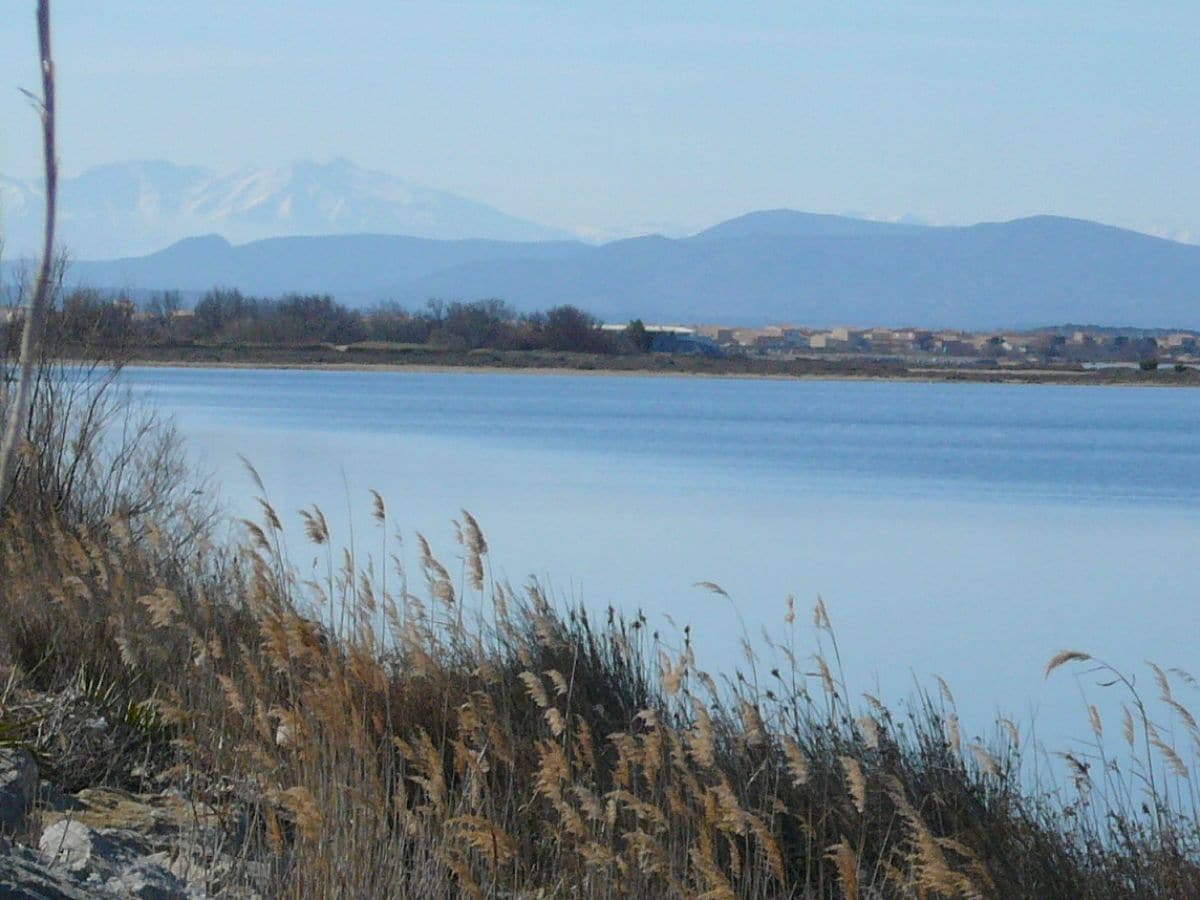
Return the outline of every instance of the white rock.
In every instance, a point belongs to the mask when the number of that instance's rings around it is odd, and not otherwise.
[[[52,869],[68,872],[78,883],[101,890],[107,895],[142,900],[181,900],[188,896],[184,883],[153,858],[136,834],[115,829],[94,829],[77,821],[61,820],[44,829],[39,845],[42,857]]]

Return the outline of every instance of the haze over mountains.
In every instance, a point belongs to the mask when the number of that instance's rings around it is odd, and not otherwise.
[[[478,202],[359,167],[343,158],[326,163],[302,161],[275,168],[247,168],[224,173],[160,161],[137,161],[100,166],[61,181],[59,211],[61,242],[75,259],[104,259],[146,254],[191,236],[217,232],[235,244],[285,235],[371,233],[402,234],[434,238],[479,237],[515,241],[533,241],[574,237],[568,233],[513,217]],[[0,177],[0,217],[9,256],[33,253],[40,235],[43,187],[39,179],[23,180]]]
[[[820,326],[839,324],[974,328],[1023,327],[1069,322],[1146,327],[1200,327],[1200,248],[1086,221],[1047,216],[963,227],[931,227],[780,210],[743,215],[686,238],[647,236],[593,245],[574,240],[546,240],[562,234],[446,193],[420,188],[337,161],[326,165],[299,163],[287,168],[224,177],[162,164],[138,164],[109,172],[110,190],[83,191],[106,173],[93,171],[74,184],[74,200],[64,199],[64,220],[96,241],[149,240],[159,227],[209,223],[218,235],[190,237],[145,256],[73,263],[71,281],[116,289],[204,291],[218,285],[269,296],[289,292],[327,292],[353,306],[393,300],[412,306],[429,300],[499,297],[525,312],[571,302],[609,321],[725,322],[748,325],[781,322]],[[256,241],[253,235],[307,233],[320,236],[274,236]],[[10,244],[13,203],[6,203]]]

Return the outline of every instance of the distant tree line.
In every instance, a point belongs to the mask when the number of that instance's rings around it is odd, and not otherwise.
[[[646,352],[647,342],[637,323],[622,332],[602,331],[599,319],[572,305],[559,305],[543,312],[519,313],[503,300],[452,301],[432,300],[414,311],[396,303],[383,303],[367,309],[352,309],[323,294],[291,294],[276,298],[253,297],[234,289],[211,289],[188,311],[177,292],[160,292],[138,306],[127,300],[85,287],[66,292],[51,314],[49,326],[61,343],[124,348],[140,345],[194,343],[294,346],[374,342],[426,346],[439,349],[543,350],[611,354]]]
[[[468,302],[431,300],[422,308],[413,311],[395,303],[385,303],[366,310],[352,310],[327,295],[288,295],[281,298],[251,298],[235,290],[212,290],[196,304],[190,325],[192,339],[219,342],[263,343],[280,345],[322,343],[348,344],[369,341],[425,345],[454,350],[481,349],[547,350],[601,353],[616,353],[629,350],[618,333],[615,337],[600,330],[600,321],[585,311],[566,304],[541,313],[519,314],[504,300],[486,299]]]

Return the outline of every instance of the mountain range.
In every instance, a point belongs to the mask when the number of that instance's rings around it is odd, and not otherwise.
[[[336,160],[225,176],[153,162],[90,171],[64,188],[63,216],[66,246],[74,248],[70,282],[138,292],[175,289],[193,297],[217,285],[262,295],[324,291],[355,307],[391,299],[413,307],[431,299],[502,298],[523,312],[571,302],[611,322],[638,317],[648,321],[876,325],[971,328],[1024,327],[1070,322],[1117,326],[1200,328],[1200,248],[1088,221],[1050,216],[954,227],[885,222],[784,210],[753,212],[686,237],[645,236],[592,245],[453,195],[425,189]],[[89,242],[150,242],[165,223],[193,234],[148,254],[125,253],[120,259],[85,260],[71,234],[87,234]],[[29,189],[4,182],[8,247],[36,203]]]
[[[245,168],[229,173],[159,161],[135,161],[98,166],[60,182],[58,215],[61,243],[75,259],[103,259],[151,253],[186,237],[217,232],[236,244],[285,235],[383,233],[445,239],[473,237],[515,241],[536,241],[575,237],[569,233],[513,217],[478,202],[359,167],[342,158],[325,163],[302,161],[274,168]],[[41,181],[0,177],[0,218],[9,257],[32,254],[40,235],[44,190]]]
[[[346,235],[276,238],[235,246],[218,236],[188,239],[147,257],[73,264],[72,280],[119,288],[176,289],[196,293],[220,284],[267,296],[295,290],[329,292],[353,306],[388,300],[416,306],[431,298],[453,299],[502,298],[523,311],[569,302],[610,321],[728,322],[747,325],[786,321],[817,326],[844,324],[974,328],[1027,327],[1065,322],[1144,327],[1200,327],[1200,248],[1082,220],[1045,216],[963,227],[900,225],[780,210],[749,214],[683,239],[646,236],[595,246],[573,241],[515,242],[476,240],[443,241],[392,235]]]

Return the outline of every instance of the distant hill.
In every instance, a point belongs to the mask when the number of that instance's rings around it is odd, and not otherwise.
[[[99,166],[60,182],[59,220],[62,243],[75,258],[114,258],[150,252],[194,234],[216,233],[236,243],[288,235],[370,233],[399,234],[441,239],[484,238],[514,241],[536,241],[572,237],[564,232],[515,218],[483,204],[359,167],[342,158],[326,163],[302,161],[275,168],[248,168],[226,173],[156,161],[136,161]],[[8,256],[30,254],[37,245],[42,213],[41,181],[0,178],[0,230],[5,234]]]
[[[573,302],[612,322],[637,317],[649,320],[691,322],[913,325],[968,328],[1023,327],[1070,321],[1143,327],[1200,327],[1200,248],[1086,221],[1046,216],[965,227],[926,227],[773,210],[740,217],[688,238],[643,237],[594,246],[573,242],[440,241],[375,235],[272,239],[233,247],[217,237],[188,240],[149,256],[110,262],[75,264],[72,277],[94,285],[201,290],[220,284],[270,294],[291,290],[330,291],[351,304],[393,299],[413,306],[432,298],[503,298],[524,311]]]
[[[876,221],[834,215],[806,213],[783,209],[752,212],[718,224],[696,234],[690,240],[700,242],[738,238],[783,237],[832,237],[911,234],[926,229],[926,226]]]
[[[148,289],[171,288],[193,293],[217,286],[235,287],[250,293],[275,295],[286,292],[329,292],[352,304],[381,299],[414,300],[415,294],[397,286],[425,279],[460,266],[474,264],[497,264],[512,260],[550,261],[584,254],[591,248],[578,242],[507,242],[483,240],[438,240],[402,236],[369,234],[274,238],[236,246],[215,235],[187,239],[148,256],[109,261],[72,263],[69,279],[83,284]]]

